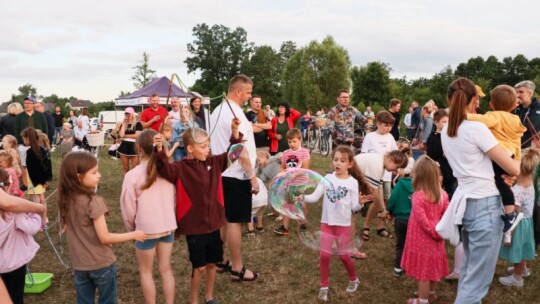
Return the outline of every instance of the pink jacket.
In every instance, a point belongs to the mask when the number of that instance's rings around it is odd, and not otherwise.
[[[124,178],[120,200],[120,204],[122,216],[127,231],[140,230],[148,234],[156,234],[169,231],[173,231],[177,228],[175,214],[175,201],[176,195],[175,186],[161,177],[157,177],[156,181],[152,186],[142,191],[141,188],[147,180],[147,161],[144,161],[127,173]]]
[[[0,216],[0,273],[6,273],[17,269],[31,261],[40,247],[34,240],[33,235],[37,233],[41,226],[41,217],[33,213],[17,213],[5,212],[3,217]]]
[[[272,118],[271,123],[271,127],[272,128],[267,131],[268,136],[270,139],[270,152],[277,152],[278,146],[277,132],[278,116],[276,116]],[[290,114],[286,119],[289,129],[295,128],[295,124],[300,117],[301,113],[291,108],[290,110]]]

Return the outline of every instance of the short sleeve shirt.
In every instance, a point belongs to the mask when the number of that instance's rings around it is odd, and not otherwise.
[[[71,262],[74,270],[88,271],[89,270],[95,270],[106,267],[115,262],[116,258],[113,252],[111,245],[102,245],[98,237],[94,224],[94,220],[109,212],[106,204],[102,197],[96,195],[91,198],[84,195],[77,195],[69,202],[70,207],[67,213],[66,218],[67,229],[66,234]]]
[[[151,120],[154,116],[160,115],[160,120],[156,121],[149,127],[157,132],[158,132],[161,125],[164,121],[165,119],[168,115],[168,113],[164,107],[160,106],[159,106],[157,110],[153,110],[152,107],[145,109],[142,113],[140,118],[142,122],[147,122]]]
[[[286,168],[301,168],[303,163],[303,161],[309,160],[310,159],[310,155],[308,150],[304,148],[301,148],[296,151],[294,151],[290,149],[288,149],[283,152],[282,159],[282,163],[284,163]]]
[[[367,153],[362,153],[355,156],[354,159],[362,172],[366,178],[367,181],[372,188],[377,189],[382,183],[382,179],[385,171],[384,168],[384,155],[379,154]]]

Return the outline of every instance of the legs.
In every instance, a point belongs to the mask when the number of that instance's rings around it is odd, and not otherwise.
[[[154,258],[156,251],[156,247],[148,250],[144,250],[136,249],[136,256],[138,263],[139,267],[140,279],[141,288],[145,299],[145,303],[150,304],[156,303],[156,290],[154,281],[153,276],[153,264]]]
[[[405,243],[407,232],[408,220],[395,219],[395,223],[396,245],[396,251],[394,263],[394,268],[397,269],[401,269],[401,260]]]
[[[241,253],[241,223],[227,223],[227,243],[231,259],[231,270],[237,272],[241,272],[243,265]],[[244,278],[248,280],[255,278],[255,274],[250,270],[246,270]]]
[[[129,157],[125,155],[121,154],[120,153],[120,158],[122,162],[124,176],[130,169],[129,164]]]
[[[12,300],[14,304],[23,304],[24,289],[25,283],[26,265],[24,265],[19,268],[8,273],[1,274],[2,279],[4,282],[8,293]]]
[[[457,297],[454,303],[481,303],[482,298],[486,295],[493,278],[499,251],[502,240],[502,235],[501,204],[499,196],[493,196],[482,199],[468,199],[463,221],[463,226],[462,235],[464,251],[464,261],[460,273]]]
[[[374,190],[372,194],[373,196],[373,202],[369,207],[368,212],[366,218],[364,222],[364,228],[370,229],[372,219],[375,218],[377,219],[377,229],[381,229],[385,227],[384,224],[384,219],[377,217],[377,214],[379,210],[379,206],[377,205],[377,201],[379,200],[383,200],[383,194],[382,185],[378,190]]]

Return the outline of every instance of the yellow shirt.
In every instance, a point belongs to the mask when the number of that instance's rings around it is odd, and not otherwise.
[[[498,141],[504,148],[514,155],[515,160],[521,160],[521,138],[527,129],[521,122],[517,115],[503,111],[490,111],[483,115],[477,114],[467,114],[467,120],[482,122],[487,126]]]

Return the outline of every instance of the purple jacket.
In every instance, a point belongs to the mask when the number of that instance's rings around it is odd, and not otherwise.
[[[41,226],[41,217],[33,213],[17,213],[5,212],[3,217],[0,216],[0,273],[6,273],[17,269],[31,261],[40,247],[33,238],[33,235],[37,233]]]

